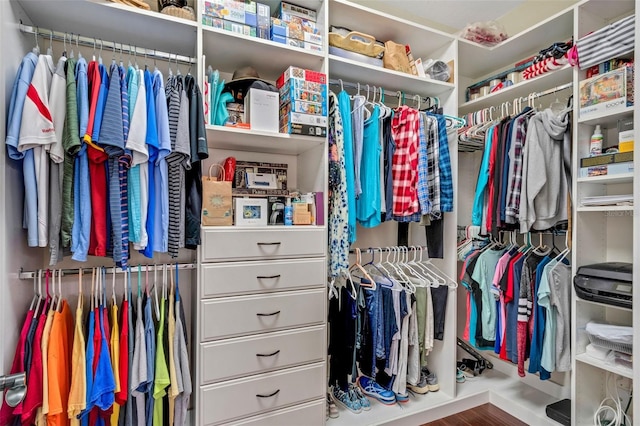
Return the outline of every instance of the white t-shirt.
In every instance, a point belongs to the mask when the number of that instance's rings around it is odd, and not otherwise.
[[[62,56],[59,60],[52,78],[51,87],[49,95],[49,105],[55,131],[55,142],[50,147],[49,154],[52,161],[58,164],[64,162],[64,150],[62,144],[62,139],[64,124],[66,113],[66,80],[65,65],[67,58]]]

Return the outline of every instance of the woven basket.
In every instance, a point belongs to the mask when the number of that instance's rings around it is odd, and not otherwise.
[[[181,8],[174,6],[167,6],[162,9],[160,13],[181,18],[196,21],[195,11],[190,7],[185,7]]]
[[[329,32],[329,45],[360,54],[375,58],[378,58],[385,51],[385,47],[376,44],[376,39],[369,35],[359,32],[353,31],[345,35],[340,34],[333,32]]]

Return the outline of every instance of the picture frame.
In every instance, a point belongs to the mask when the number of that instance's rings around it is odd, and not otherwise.
[[[269,216],[268,203],[266,198],[235,198],[235,226],[267,226]]]

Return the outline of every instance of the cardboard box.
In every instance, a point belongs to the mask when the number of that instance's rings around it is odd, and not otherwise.
[[[269,220],[268,225],[284,225],[284,208],[286,205],[286,197],[269,196],[267,200],[268,202]]]
[[[285,103],[281,103],[280,108],[280,117],[284,116],[291,112],[295,112],[305,114],[327,116],[326,103],[322,103],[310,102],[299,100],[292,100]]]
[[[279,88],[280,98],[280,103],[285,103],[292,99],[296,99],[315,102],[326,102],[327,98],[327,88],[326,84],[308,81],[301,79],[294,78],[288,80],[286,84]]]
[[[612,113],[624,109],[628,106],[633,105],[633,67],[624,67],[604,74],[600,74],[586,80],[580,82],[579,96],[580,117],[583,118],[607,112]]]
[[[257,13],[256,11],[257,19],[257,37],[264,39],[270,39],[270,30],[271,26],[270,15],[270,6],[262,3],[257,3]]]
[[[313,215],[311,211],[312,205],[305,202],[292,202],[293,212],[293,225],[311,225],[313,222]]]
[[[277,190],[268,190],[264,189],[264,194],[277,195],[287,195],[287,175],[288,165],[285,163],[257,162],[237,160],[233,185],[233,194],[251,194],[258,195],[263,194],[262,190],[250,189],[247,187],[246,176],[247,173],[265,173],[277,175]]]
[[[620,119],[617,124],[618,134],[618,148],[620,152],[630,152],[634,150],[634,121],[632,116],[628,118]]]
[[[224,29],[224,30],[252,37],[256,37],[257,35],[256,28],[251,26],[237,23],[219,18],[212,17],[203,15],[202,20],[203,25],[209,26],[215,28]]]
[[[278,116],[279,118],[279,93],[251,88],[250,88],[244,100],[245,112],[245,118],[250,125],[252,130],[257,130],[277,133],[279,129]]]
[[[327,85],[327,79],[326,74],[316,71],[290,66],[278,79],[276,85],[279,90],[289,79],[294,78],[317,83],[323,84]]]
[[[306,27],[299,23],[293,22],[288,22],[275,18],[271,18],[271,25],[270,34],[271,36],[276,35],[319,45],[323,45],[323,38],[319,31],[314,28],[316,27]]]
[[[606,175],[613,175],[629,173],[634,173],[634,163],[632,162],[610,164],[597,166],[587,167],[580,167],[579,177],[583,178],[586,177],[590,177]]]
[[[292,112],[280,117],[280,132],[283,133],[305,135],[311,136],[326,137],[327,131],[327,117],[316,115],[311,115]]]
[[[257,27],[257,5],[255,1],[249,0],[205,0],[203,4],[203,17],[205,16],[222,19],[254,27]]]
[[[283,44],[287,44],[287,38],[284,36],[283,36],[276,34],[272,34],[271,37],[271,41],[272,41]]]
[[[289,21],[291,17],[298,17],[306,19],[315,22],[317,21],[317,15],[316,11],[308,8],[303,7],[290,3],[282,1],[276,11],[274,15],[286,21]]]

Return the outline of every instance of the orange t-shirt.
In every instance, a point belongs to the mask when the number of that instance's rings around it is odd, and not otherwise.
[[[48,384],[49,412],[47,416],[47,426],[65,426],[69,425],[69,421],[67,413],[72,368],[71,359],[74,328],[74,322],[67,300],[62,300],[60,312],[55,313],[49,341],[48,356],[48,369],[49,377]]]

